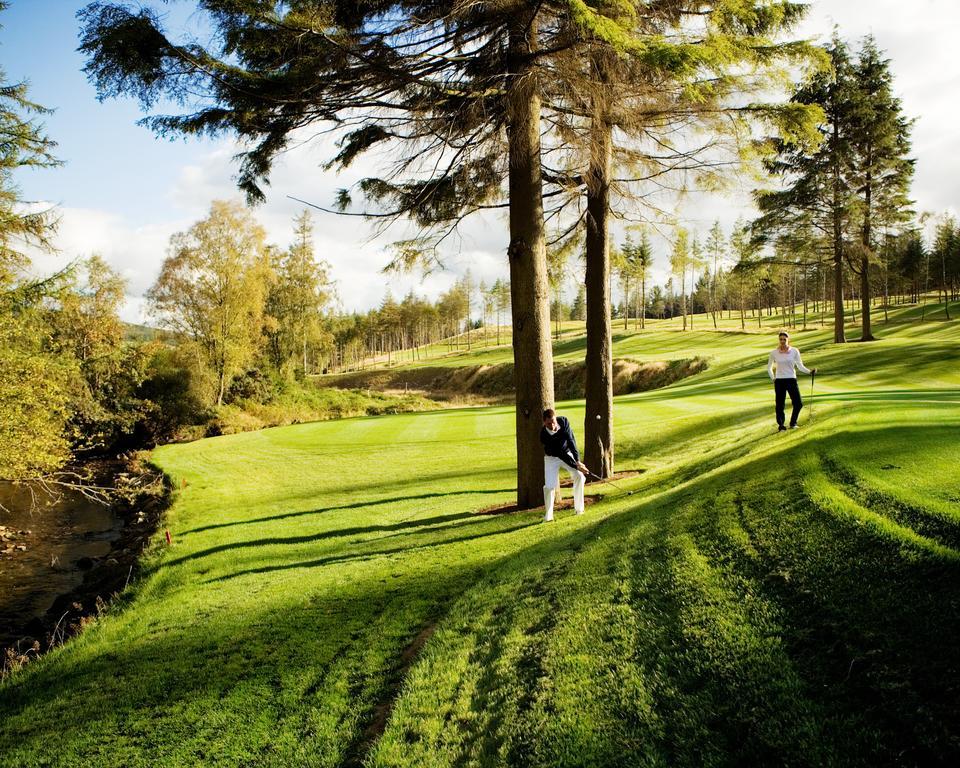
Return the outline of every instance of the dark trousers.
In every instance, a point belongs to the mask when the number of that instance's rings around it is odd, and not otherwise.
[[[774,379],[776,402],[776,418],[779,426],[784,426],[785,414],[785,405],[786,395],[789,394],[792,406],[791,420],[789,424],[796,425],[799,413],[802,407],[802,401],[798,383],[796,378]]]

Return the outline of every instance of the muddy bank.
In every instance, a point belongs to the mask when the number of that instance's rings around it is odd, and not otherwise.
[[[454,367],[431,367],[375,370],[323,376],[316,379],[318,386],[346,389],[364,389],[382,391],[416,391],[441,400],[472,397],[493,402],[511,399],[513,395],[513,364],[481,365]],[[704,358],[695,358],[667,361],[641,362],[628,359],[613,360],[613,387],[615,396],[660,388],[705,370],[708,364]],[[586,366],[584,362],[557,362],[555,366],[555,394],[557,400],[584,398]]]
[[[70,490],[56,499],[28,486],[0,482],[0,602],[0,656],[6,667],[47,650],[53,644],[79,631],[86,617],[96,613],[135,575],[137,561],[157,528],[169,495],[158,481],[151,491],[109,504],[98,503]],[[118,477],[129,478],[130,467],[117,462],[98,464],[95,485],[111,485]]]

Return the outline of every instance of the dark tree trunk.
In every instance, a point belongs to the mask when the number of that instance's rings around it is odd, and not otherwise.
[[[610,269],[608,227],[609,195],[612,131],[607,122],[595,118],[593,124],[592,147],[587,186],[586,249],[586,380],[585,395],[584,462],[591,471],[601,477],[609,477],[613,472],[613,426],[612,353],[610,299]],[[625,316],[629,301],[629,295],[625,301]]]
[[[833,256],[835,273],[834,292],[834,343],[845,343],[845,318],[843,274],[842,213],[840,209],[840,176],[838,163],[835,159],[833,167],[833,198],[832,202],[833,246]]]
[[[869,259],[871,240],[872,213],[871,209],[872,199],[872,183],[871,176],[868,172],[866,179],[864,221],[862,237],[862,243],[864,250],[861,262],[861,308],[862,330],[861,341],[871,341],[875,339],[872,334],[870,297],[871,293],[869,279]],[[868,163],[872,161],[871,154],[868,149]]]
[[[861,294],[862,332],[861,341],[872,341],[876,339],[872,334],[870,296],[869,275],[869,257],[865,252],[861,261],[861,272],[860,276],[861,286]]]
[[[519,510],[542,505],[544,479],[543,452],[539,440],[543,409],[553,404],[553,372],[545,249],[540,152],[540,119],[541,103],[531,61],[532,42],[535,38],[535,21],[514,20],[509,37],[508,64],[512,85],[508,100],[509,186],[509,211],[510,243],[508,249],[511,285],[514,370],[516,397],[517,503]]]

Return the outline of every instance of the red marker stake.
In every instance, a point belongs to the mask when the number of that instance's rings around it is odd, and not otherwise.
[[[169,530],[165,530],[166,541],[169,547],[170,544],[171,546],[171,536]]]

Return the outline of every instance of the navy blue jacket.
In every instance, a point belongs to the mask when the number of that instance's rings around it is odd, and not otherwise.
[[[571,467],[576,468],[576,463],[579,462],[580,456],[568,418],[560,416],[557,420],[559,427],[558,432],[551,434],[544,425],[540,433],[540,440],[544,447],[546,455],[558,458]]]

